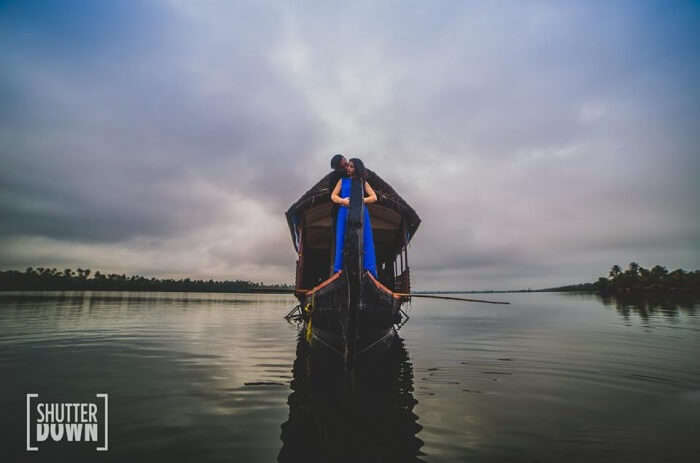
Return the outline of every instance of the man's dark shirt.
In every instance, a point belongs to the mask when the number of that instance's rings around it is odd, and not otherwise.
[[[336,170],[335,170],[331,172],[329,179],[329,195],[332,193],[338,181],[344,176],[345,176],[345,171],[341,170],[340,171]]]
[[[341,178],[345,176],[345,171],[341,170],[335,170],[331,172],[329,179],[329,198],[332,193],[336,185]],[[333,202],[331,213],[332,219],[334,225],[336,220],[339,205]]]

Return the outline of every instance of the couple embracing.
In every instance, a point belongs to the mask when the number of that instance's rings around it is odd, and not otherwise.
[[[332,212],[336,225],[334,272],[340,271],[343,267],[343,250],[351,187],[353,178],[364,181],[364,204],[369,204],[377,201],[377,196],[367,179],[371,172],[365,168],[363,162],[357,158],[347,160],[342,154],[336,154],[331,160],[331,167],[333,171],[329,178],[329,189],[331,193],[330,199],[335,205]],[[363,221],[363,240],[364,244],[363,257],[363,267],[371,273],[375,278],[377,277],[376,260],[373,236],[368,207],[365,207]]]

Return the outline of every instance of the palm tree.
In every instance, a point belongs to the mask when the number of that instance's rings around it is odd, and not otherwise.
[[[648,269],[645,268],[640,266],[639,270],[639,274],[642,279],[644,280],[648,279],[651,273]]]
[[[656,279],[661,279],[667,275],[668,275],[668,271],[664,266],[656,265],[651,269],[651,275]]]
[[[622,272],[620,266],[619,267],[616,263],[611,269],[609,273],[609,275],[613,280],[617,278]]]
[[[631,262],[629,265],[628,269],[628,273],[635,275],[637,275],[639,272],[639,268],[640,268],[639,264],[635,262]]]

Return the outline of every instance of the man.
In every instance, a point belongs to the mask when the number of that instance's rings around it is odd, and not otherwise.
[[[346,175],[347,159],[341,154],[335,154],[331,159],[331,167],[333,170],[329,177],[329,190],[328,195],[330,196],[339,180]],[[339,205],[331,202],[332,206],[331,213],[331,219],[333,226],[333,234],[335,231],[335,224]]]
[[[333,190],[338,182],[342,177],[346,175],[347,159],[341,154],[335,154],[331,160],[331,167],[333,170],[329,178],[329,195]]]

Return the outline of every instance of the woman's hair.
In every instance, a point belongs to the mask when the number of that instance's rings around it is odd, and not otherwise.
[[[355,176],[358,178],[366,180],[367,176],[367,173],[364,164],[361,159],[357,158],[353,158],[348,161],[352,162],[355,170]]]

